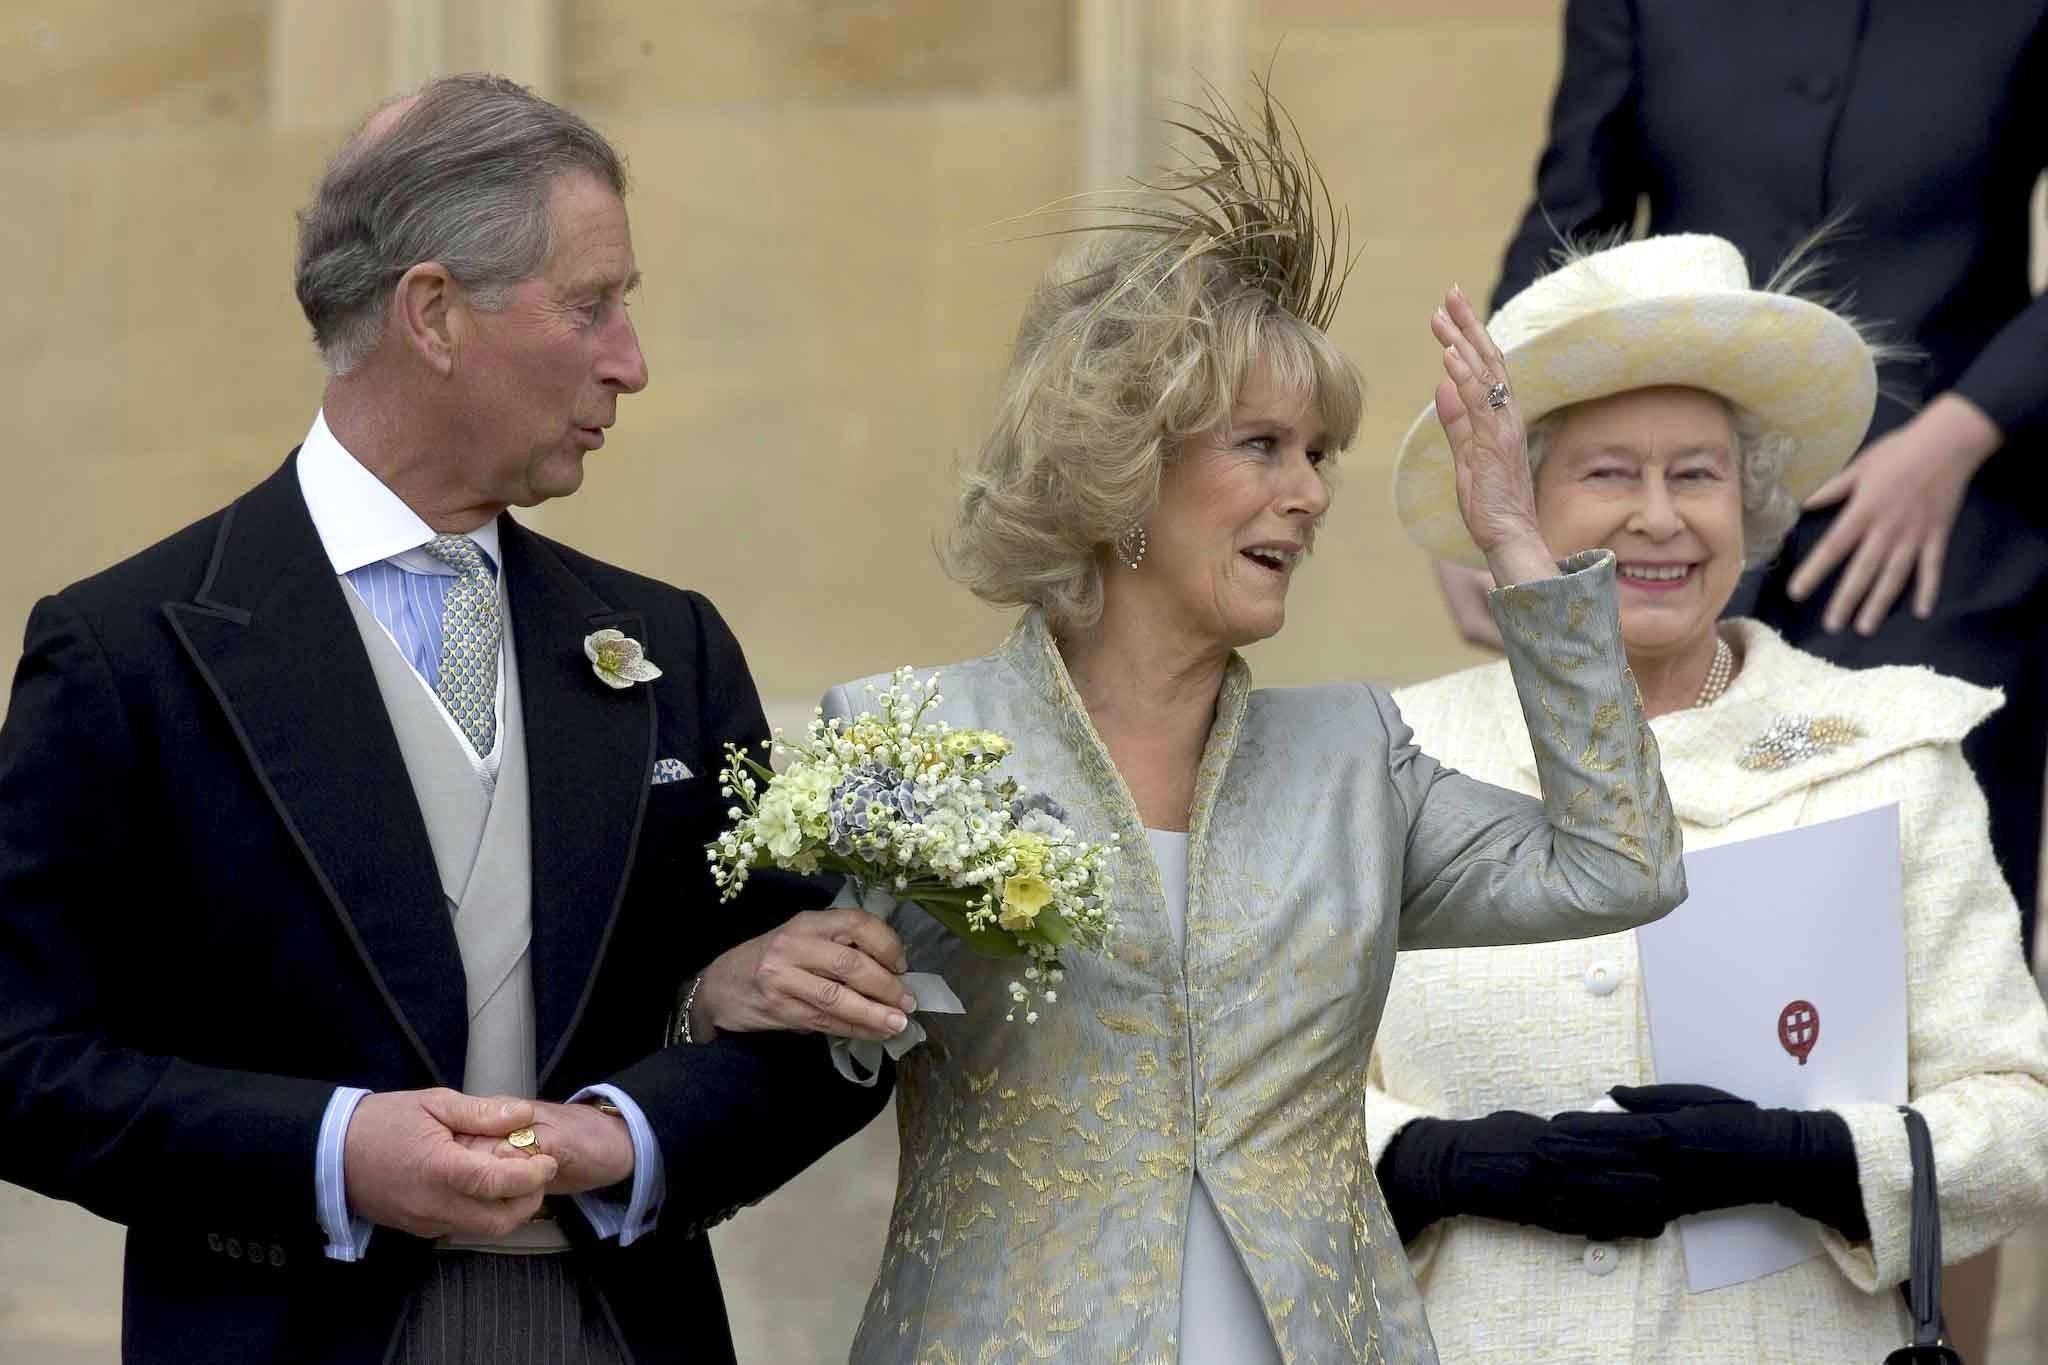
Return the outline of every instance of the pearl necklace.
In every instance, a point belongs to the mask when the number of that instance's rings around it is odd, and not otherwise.
[[[1694,703],[1694,707],[1704,707],[1713,704],[1727,691],[1734,674],[1734,659],[1733,652],[1728,643],[1717,634],[1714,655],[1702,687]]]

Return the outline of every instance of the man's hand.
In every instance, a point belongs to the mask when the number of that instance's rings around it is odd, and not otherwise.
[[[1875,634],[1907,584],[1917,576],[1912,609],[1923,620],[1933,615],[1948,544],[1969,481],[2003,439],[1996,425],[1970,400],[1950,392],[1936,399],[1908,423],[1880,439],[1804,501],[1805,510],[1845,503],[1832,525],[1793,574],[1786,591],[1794,601],[1803,601],[1847,561],[1823,616],[1824,629],[1837,634],[1853,622],[1859,635]]]
[[[487,1145],[537,1121],[535,1102],[504,1097],[478,1098],[447,1089],[372,1094],[363,1098],[351,1118],[344,1144],[344,1179],[350,1208],[369,1221],[428,1239],[453,1233],[488,1237],[503,1236],[533,1217],[560,1169],[556,1157],[547,1154],[511,1161],[492,1154]],[[486,1144],[472,1144],[470,1137],[486,1138]]]
[[[800,913],[779,928],[733,948],[711,963],[699,986],[691,1018],[692,1037],[707,1042],[720,1031],[805,1031],[884,1041],[902,1031],[915,1001],[895,975],[909,969],[901,939],[879,918],[859,908],[842,908]]]
[[[544,1191],[555,1196],[578,1194],[619,1183],[634,1175],[634,1153],[629,1129],[622,1117],[610,1115],[587,1103],[565,1104],[531,1101],[536,1142],[530,1150],[513,1147],[501,1137],[474,1135],[462,1139],[469,1149],[509,1162],[526,1162],[543,1155],[554,1162],[557,1170]]]

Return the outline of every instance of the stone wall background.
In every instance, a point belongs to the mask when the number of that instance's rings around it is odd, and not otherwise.
[[[10,419],[0,520],[0,640],[15,641],[34,599],[212,511],[274,468],[303,433],[319,400],[320,370],[290,292],[293,220],[332,148],[371,103],[442,70],[501,69],[586,113],[628,154],[637,183],[629,204],[645,286],[634,310],[654,382],[631,401],[577,498],[530,513],[530,522],[619,563],[706,592],[733,622],[776,716],[798,718],[828,683],[907,662],[933,663],[985,650],[1007,623],[941,577],[931,547],[951,508],[954,467],[979,443],[1022,303],[1052,249],[1010,219],[1157,162],[1154,121],[1203,74],[1238,95],[1247,69],[1264,68],[1298,119],[1363,248],[1334,332],[1368,377],[1368,417],[1314,565],[1296,586],[1290,629],[1253,655],[1264,681],[1414,680],[1472,661],[1440,613],[1426,565],[1401,534],[1385,498],[1393,445],[1428,396],[1438,364],[1425,319],[1446,283],[1485,290],[1527,187],[1557,62],[1559,0],[230,0],[0,0],[0,262],[0,402]],[[716,1238],[743,1360],[840,1359],[872,1275],[894,1172],[894,1134],[886,1120]],[[0,1359],[66,1364],[115,1358],[119,1229],[0,1185]]]

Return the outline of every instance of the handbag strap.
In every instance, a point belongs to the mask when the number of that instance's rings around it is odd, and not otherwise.
[[[1942,1258],[1937,1176],[1930,1133],[1923,1117],[1911,1106],[1899,1106],[1907,1131],[1912,1173],[1909,1281],[1901,1287],[1913,1322],[1913,1343],[1917,1346],[1937,1345],[1946,1334],[1940,1302]]]

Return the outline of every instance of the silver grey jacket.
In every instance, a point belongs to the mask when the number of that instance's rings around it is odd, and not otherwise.
[[[1684,898],[1679,836],[1619,633],[1612,557],[1599,551],[1568,562],[1566,577],[1498,591],[1492,599],[1539,758],[1542,801],[1466,779],[1418,752],[1388,695],[1365,684],[1254,691],[1242,659],[1231,659],[1199,773],[1190,826],[1186,952],[1175,951],[1158,876],[1134,802],[1080,704],[1044,621],[1030,613],[996,655],[943,669],[936,718],[1010,737],[1009,774],[1060,801],[1080,838],[1120,837],[1115,899],[1121,929],[1111,959],[1070,954],[1060,998],[1033,1023],[1004,1021],[1017,962],[980,959],[911,905],[891,913],[916,970],[942,972],[968,1008],[963,1016],[923,1016],[930,1039],[898,1063],[899,1182],[882,1264],[851,1354],[854,1362],[983,1365],[1042,1360],[1172,1363],[1177,1354],[1181,1259],[1193,1172],[1199,1167],[1289,1362],[1436,1360],[1416,1289],[1372,1173],[1362,1124],[1366,1071],[1396,949],[1515,943],[1610,933],[1655,919]],[[860,710],[864,691],[851,683],[827,694],[828,716]]]

